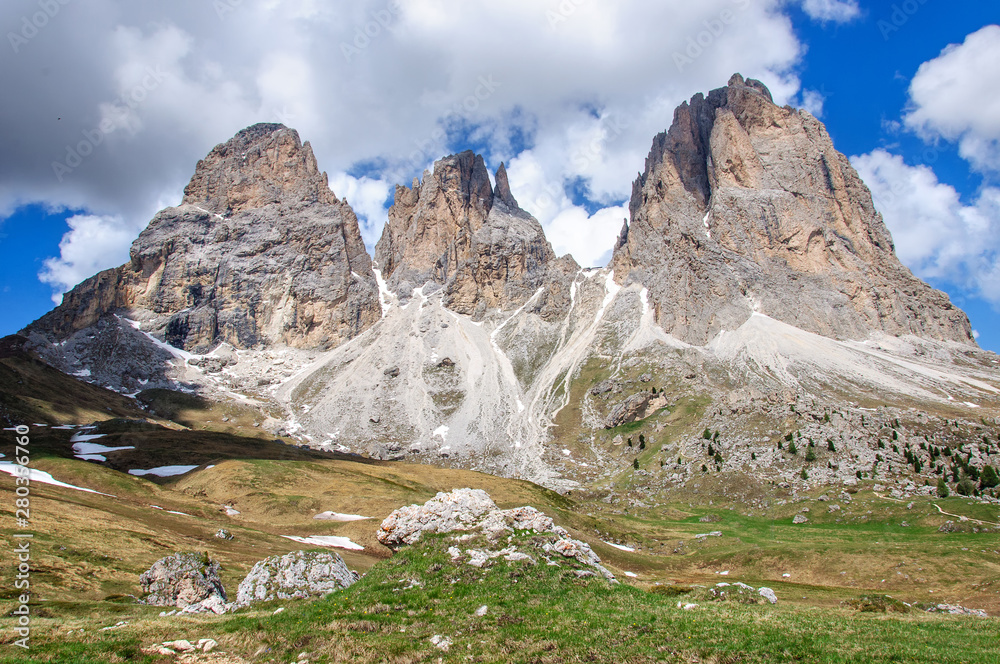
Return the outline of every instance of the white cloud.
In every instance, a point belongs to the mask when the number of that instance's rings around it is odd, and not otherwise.
[[[56,304],[60,303],[63,294],[79,283],[100,271],[123,264],[129,257],[129,248],[138,231],[134,227],[130,227],[119,217],[105,217],[90,215],[75,215],[66,220],[70,229],[60,241],[60,257],[47,259],[39,276],[41,281],[50,285],[54,288],[53,300]]]
[[[606,264],[628,212],[627,206],[612,206],[600,209],[591,214],[583,206],[575,205],[566,193],[560,180],[552,181],[547,179],[542,165],[532,150],[527,150],[509,163],[508,174],[512,192],[520,206],[537,218],[542,225],[557,255],[571,254],[583,268]]]
[[[364,241],[371,251],[379,239],[382,227],[387,219],[387,210],[385,206],[390,190],[390,185],[382,180],[376,180],[366,177],[356,178],[345,173],[336,173],[330,177],[330,187],[340,199],[347,201],[358,216]]]
[[[904,118],[905,124],[927,140],[945,139],[958,142],[960,154],[980,171],[1000,171],[1000,65],[1000,26],[990,25],[968,35],[963,43],[950,45],[936,58],[922,64],[911,83],[909,92],[913,109]]]
[[[825,98],[820,91],[808,90],[802,90],[800,107],[807,111],[817,118],[822,118],[825,100]]]
[[[562,197],[545,219],[554,246],[572,248],[581,262],[593,262],[596,248],[577,239],[585,236],[610,248],[620,225],[620,207],[655,135],[669,126],[675,105],[694,94],[724,85],[734,71],[763,80],[781,104],[798,94],[799,82],[793,73],[803,51],[786,14],[788,0],[622,0],[618,2],[511,0],[505,3],[465,0],[374,0],[328,3],[312,0],[223,3],[233,11],[216,12],[218,3],[178,0],[165,6],[119,0],[91,0],[86,7],[71,3],[0,69],[0,88],[13,92],[0,107],[0,122],[19,131],[0,140],[0,212],[31,201],[121,219],[149,219],[152,205],[161,201],[177,204],[198,158],[254,121],[281,121],[295,127],[312,145],[321,168],[331,173],[353,172],[361,161],[377,166],[364,171],[369,181],[338,180],[334,190],[359,208],[367,243],[377,238],[383,218],[379,188],[407,182],[447,151],[449,139],[441,127],[457,128],[484,151],[492,168],[529,147],[542,181],[560,188],[577,181],[591,202],[613,210],[589,216]],[[108,117],[117,125],[61,182],[54,175],[53,166]],[[0,25],[19,25],[23,9],[16,3],[0,3]],[[573,223],[554,223],[562,215],[572,215]],[[135,92],[141,101],[122,102]]]
[[[954,187],[940,182],[933,171],[925,166],[907,166],[901,157],[879,149],[869,154],[852,157],[851,162],[872,191],[877,209],[881,212],[893,236],[899,258],[920,278],[946,281],[1000,305],[1000,189],[990,187],[983,190],[973,205],[964,205]]]
[[[977,330],[973,330],[972,333],[973,334],[973,338],[978,340],[979,339],[981,335],[980,334]]]
[[[812,18],[824,22],[831,21],[841,23],[852,20],[860,15],[860,10],[857,0],[804,0],[802,4],[803,10]]]

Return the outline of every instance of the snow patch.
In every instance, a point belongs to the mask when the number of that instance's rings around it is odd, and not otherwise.
[[[609,542],[601,540],[602,542],[614,548],[627,552],[635,552],[635,549],[630,547]]]
[[[69,442],[74,443],[80,443],[105,437],[105,434],[84,434],[76,433],[71,437]]]
[[[135,449],[134,446],[109,447],[94,443],[81,442],[73,445],[74,453],[78,455],[92,455],[124,450]]]
[[[348,522],[372,519],[375,517],[362,516],[360,515],[340,513],[329,511],[317,514],[313,518],[315,519],[342,522]]]
[[[198,467],[198,465],[174,465],[170,466],[163,466],[145,470],[141,469],[130,469],[127,474],[138,476],[152,475],[159,477],[170,477],[182,475],[192,471]]]
[[[80,491],[113,497],[115,496],[97,491],[65,483],[54,479],[51,474],[40,470],[28,468],[9,462],[0,462],[0,471],[11,475],[15,477],[26,477],[29,481],[72,489]]]
[[[440,436],[443,442],[446,442],[446,438],[449,431],[449,427],[442,425],[437,428],[433,433],[432,436]]]
[[[355,543],[346,537],[332,536],[313,536],[309,537],[289,536],[282,536],[282,537],[304,544],[326,547],[340,548],[359,551],[364,550],[364,547]]]

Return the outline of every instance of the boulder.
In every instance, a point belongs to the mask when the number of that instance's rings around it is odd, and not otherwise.
[[[350,586],[360,578],[356,572],[350,570],[339,555],[326,552],[312,552],[298,551],[279,556],[273,556],[257,563],[239,585],[236,605],[241,606],[277,599],[302,599],[312,596],[324,595]]]
[[[601,565],[601,560],[586,543],[570,538],[566,529],[555,525],[552,519],[534,507],[526,506],[500,511],[486,492],[481,490],[465,488],[446,493],[440,493],[423,505],[413,505],[397,509],[384,520],[377,536],[380,542],[394,549],[418,542],[424,533],[446,533],[458,531],[471,531],[460,537],[461,542],[482,534],[490,543],[516,531],[527,531],[549,535],[546,539],[533,543],[534,547],[545,553],[557,553],[565,558],[571,558],[592,569],[613,583],[617,582],[613,574]],[[498,551],[471,549],[464,553],[457,547],[451,546],[448,551],[454,562],[468,555],[467,563],[479,568],[501,556],[509,562],[527,561],[533,564],[536,559],[512,546]]]
[[[605,420],[605,428],[610,429],[628,423],[633,422],[640,417],[644,413],[652,398],[651,392],[641,392],[633,395],[624,401],[614,406],[610,413]]]
[[[183,610],[192,606],[201,605],[207,601],[213,606],[226,605],[227,597],[219,576],[220,564],[216,561],[212,561],[206,554],[188,553],[178,553],[159,560],[140,576],[140,583],[146,596],[141,601],[147,605],[158,606],[173,606]]]
[[[449,493],[440,493],[423,505],[412,505],[398,509],[391,514],[384,520],[377,535],[378,541],[391,548],[395,548],[416,543],[424,532],[435,533],[451,532],[457,530],[471,530],[477,527],[489,513],[499,510],[486,491],[465,488],[455,490]]]

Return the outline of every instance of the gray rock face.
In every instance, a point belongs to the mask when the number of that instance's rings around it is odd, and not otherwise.
[[[491,513],[499,510],[486,492],[478,489],[458,489],[448,493],[441,492],[423,505],[412,505],[395,510],[382,522],[377,538],[383,544],[392,548],[414,544],[419,540],[424,532],[439,533],[475,529]]]
[[[140,575],[140,583],[144,593],[143,603],[154,606],[172,606],[182,609],[195,606],[207,601],[225,604],[227,596],[219,577],[220,564],[216,561],[207,560],[204,555],[192,553],[178,553],[155,562],[150,569]]]
[[[872,197],[845,156],[835,150],[825,127],[809,113],[775,105],[763,84],[734,75],[728,86],[694,98],[677,109],[670,130],[655,137],[644,171],[634,183],[630,206],[631,220],[619,239],[611,265],[619,282],[639,282],[648,288],[658,324],[683,341],[701,345],[723,330],[736,330],[756,312],[831,338],[865,339],[873,331],[974,344],[968,319],[945,296],[914,277],[897,259],[889,232],[874,207]]]
[[[606,419],[604,427],[610,429],[637,420],[643,412],[644,413],[652,398],[651,392],[641,392],[631,396],[627,399],[614,407]]]
[[[550,540],[537,545],[542,552],[557,554],[565,558],[571,558],[593,569],[609,581],[616,582],[615,577],[602,565],[600,559],[585,542],[570,538],[566,530],[554,524],[553,520],[535,508],[527,506],[501,511],[484,490],[464,488],[447,493],[440,493],[423,505],[411,505],[396,510],[384,520],[377,535],[380,542],[394,549],[416,543],[424,533],[469,532],[462,539],[482,533],[491,543],[514,531],[532,531],[554,535]],[[449,550],[454,561],[467,556],[469,565],[481,567],[496,558],[503,557],[509,561],[524,561],[535,562],[532,556],[511,546],[497,551],[472,549],[464,553],[455,546]]]
[[[143,329],[182,349],[203,353],[223,340],[240,349],[280,343],[304,348],[333,347],[357,335],[381,317],[377,287],[353,210],[329,190],[326,175],[318,171],[309,143],[302,144],[296,132],[279,125],[254,125],[213,150],[197,167],[180,206],[159,212],[132,246],[129,264],[100,273],[67,293],[62,304],[27,329],[63,339],[91,326],[112,312],[141,322]]]
[[[350,569],[339,555],[325,552],[309,552],[300,551],[278,556],[273,556],[257,563],[239,585],[236,605],[241,606],[277,599],[300,599],[327,594],[350,586],[360,578],[358,574]]]
[[[496,190],[492,186],[482,157],[468,151],[436,161],[433,173],[425,173],[423,182],[414,181],[411,189],[397,185],[394,204],[389,211],[389,218],[375,252],[375,262],[390,288],[401,293],[431,282],[444,287],[446,306],[459,313],[481,317],[487,310],[516,308],[524,304],[544,285],[546,289],[533,300],[533,309],[549,319],[568,307],[571,278],[579,269],[571,257],[557,259],[539,223],[519,206],[510,191],[505,169],[502,163],[496,174]]]

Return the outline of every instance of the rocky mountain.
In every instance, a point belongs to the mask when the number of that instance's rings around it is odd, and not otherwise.
[[[655,138],[643,172],[635,182],[630,205],[631,221],[619,240],[611,265],[621,283],[639,282],[648,287],[658,324],[675,337],[693,344],[705,344],[721,331],[737,329],[757,312],[805,330],[837,339],[866,339],[873,331],[974,344],[966,314],[952,306],[947,296],[916,279],[897,259],[889,233],[867,189],[845,156],[836,151],[824,125],[806,111],[775,105],[766,86],[752,79],[745,81],[737,73],[726,87],[695,96],[676,110],[671,128]]]
[[[177,349],[203,354],[224,342],[239,350],[284,345],[297,348],[325,348],[340,345],[373,324],[380,316],[377,285],[353,209],[330,190],[326,174],[319,171],[309,143],[302,144],[296,131],[277,124],[261,124],[247,128],[200,160],[179,206],[160,211],[132,245],[130,262],[90,278],[65,295],[62,305],[28,327],[42,348],[55,340],[63,355],[77,354],[81,362],[110,367],[109,384],[121,384],[123,372],[145,381],[151,353],[165,354],[154,346],[136,356],[136,329],[151,335]],[[113,358],[115,348],[127,342],[133,351]],[[91,339],[110,336],[114,339],[104,343]]]
[[[563,491],[582,486],[637,500],[679,487],[696,488],[716,473],[739,492],[763,491],[766,484],[849,483],[877,474],[919,482],[941,473],[929,442],[964,448],[968,464],[1000,463],[993,427],[1000,412],[1000,358],[977,349],[965,314],[903,267],[867,189],[819,122],[806,112],[776,106],[764,85],[736,75],[727,86],[678,107],[670,130],[658,136],[632,194],[631,215],[607,268],[583,270],[569,256],[557,258],[540,225],[513,197],[503,163],[492,180],[483,158],[470,152],[445,157],[409,187],[399,186],[373,262],[364,249],[352,209],[332,193],[307,144],[279,124],[247,128],[200,162],[180,206],[161,211],[133,246],[131,263],[81,283],[58,308],[25,330],[37,352],[63,370],[128,393],[155,386],[194,391],[260,408],[264,428],[312,447],[482,470],[536,481]],[[790,452],[785,442],[799,441],[804,453]]]
[[[517,308],[533,297],[540,288],[545,287],[533,306],[551,319],[568,306],[569,280],[580,268],[570,256],[558,260],[539,223],[519,206],[511,193],[505,168],[502,162],[496,173],[496,188],[492,187],[483,157],[468,151],[439,160],[421,182],[415,180],[411,188],[397,186],[394,205],[390,209],[382,237],[375,249],[375,261],[390,289],[407,297],[413,288],[444,289],[446,307],[461,314],[482,318],[487,311]]]

